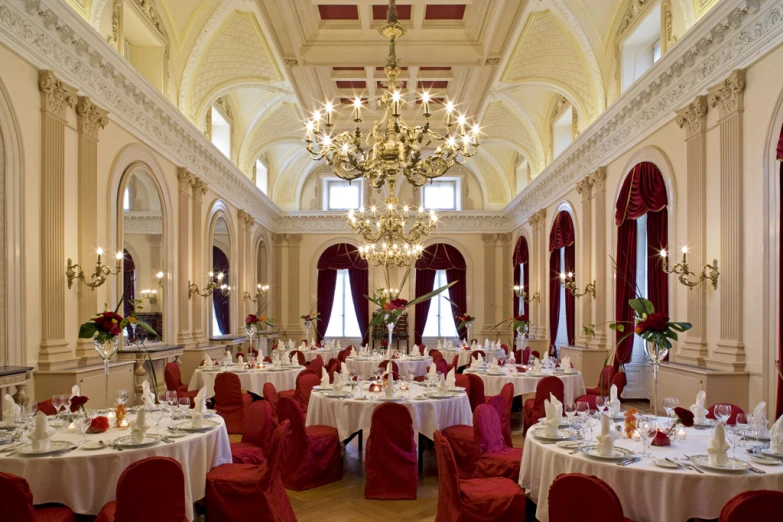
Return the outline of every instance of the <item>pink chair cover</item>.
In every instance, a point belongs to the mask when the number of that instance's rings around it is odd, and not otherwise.
[[[499,395],[486,397],[486,404],[492,404],[496,409],[501,419],[502,430],[504,439],[507,447],[513,447],[510,425],[510,417],[513,405],[514,395],[514,387],[512,383],[507,383],[502,387]]]
[[[613,489],[606,482],[596,477],[576,473],[572,474],[561,474],[554,481],[550,487],[549,494],[549,522],[624,522],[628,520],[624,517],[621,503]]]
[[[216,377],[214,386],[215,394],[214,398],[216,411],[225,421],[228,433],[235,434],[243,433],[245,419],[249,408],[253,401],[252,396],[242,392],[241,382],[238,376],[229,372],[220,372]]]
[[[0,472],[0,519],[16,522],[75,522],[76,518],[71,510],[64,506],[51,506],[34,508],[33,501],[33,496],[28,483],[24,478],[12,474]]]
[[[326,426],[305,426],[305,419],[300,404],[295,400],[281,397],[278,404],[279,420],[290,420],[291,436],[282,475],[285,488],[297,491],[309,489],[340,480],[342,476],[342,468],[341,451],[337,429]]]
[[[725,504],[720,514],[718,522],[742,522],[755,521],[760,522],[773,519],[769,517],[779,518],[780,514],[781,506],[783,506],[783,492],[779,491],[763,490],[758,490],[754,491],[746,491],[735,496]],[[778,512],[778,516],[773,514]]]
[[[419,345],[419,352],[422,357],[425,353],[426,345]]]
[[[371,434],[367,441],[365,462],[366,474],[365,498],[383,500],[416,500],[418,481],[417,452],[411,415],[408,409],[403,404],[385,403],[376,408],[372,414],[371,427]]]
[[[185,482],[183,470],[179,462],[169,457],[150,457],[130,464],[122,473],[117,483],[116,496],[117,500],[109,502],[101,510],[95,522],[136,522],[144,520],[153,520],[157,522],[188,522],[185,503]],[[150,494],[150,477],[154,477],[154,494]]]
[[[341,363],[346,361],[346,359],[350,352],[350,350],[346,349],[344,349],[338,353],[338,359]]]
[[[241,442],[231,442],[232,461],[236,463],[253,464],[260,464],[264,461],[268,444],[276,425],[272,413],[272,408],[267,400],[254,402],[248,410],[243,436]]]
[[[727,424],[732,425],[736,424],[736,419],[737,415],[741,413],[745,413],[743,409],[738,406],[731,404],[728,405],[731,407],[731,412],[730,416],[727,421]],[[705,416],[710,419],[716,419],[714,411],[717,404],[713,404],[708,409],[708,414]],[[728,404],[727,402],[722,404]]]
[[[538,419],[545,416],[544,401],[550,398],[550,394],[554,395],[559,401],[564,402],[564,387],[563,383],[558,377],[548,376],[540,380],[537,385],[535,398],[526,400],[523,409],[524,430],[526,435],[528,429],[538,421]]]
[[[477,453],[473,426],[463,425],[454,425],[444,429],[443,434],[448,440],[453,451],[461,478],[472,478],[475,472]],[[463,374],[458,376],[455,384],[459,386],[465,381],[459,377],[466,379],[469,385],[465,386],[472,410],[485,401],[483,380],[479,376],[472,374]]]
[[[474,412],[473,419],[474,435],[478,453],[475,472],[472,478],[504,477],[517,482],[519,478],[520,467],[522,456],[522,448],[507,447],[502,432],[500,416],[495,408],[504,409],[502,397],[497,396],[487,404],[480,405]]]

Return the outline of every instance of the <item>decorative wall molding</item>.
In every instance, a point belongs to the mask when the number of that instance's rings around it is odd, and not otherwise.
[[[472,211],[460,211],[456,212],[438,212],[439,221],[435,234],[444,232],[453,233],[502,233],[511,230],[510,224],[502,212]],[[334,234],[351,232],[344,212],[308,211],[288,212],[276,222],[274,230],[280,233],[324,233]]]

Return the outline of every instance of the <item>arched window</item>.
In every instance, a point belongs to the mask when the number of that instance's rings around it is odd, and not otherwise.
[[[656,165],[650,162],[641,162],[633,167],[626,177],[619,194],[616,210],[617,241],[616,316],[617,321],[633,321],[633,311],[628,302],[639,294],[652,302],[656,312],[668,313],[668,286],[667,275],[661,268],[660,250],[668,249],[668,218],[666,186],[662,175]],[[633,360],[642,361],[643,340],[635,335],[627,338],[616,348],[615,366]],[[617,331],[618,340],[626,334]]]
[[[550,262],[549,320],[550,332],[550,345],[555,346],[561,346],[572,345],[575,341],[575,298],[570,292],[566,292],[561,283],[561,274],[569,274],[576,280],[575,267],[575,235],[573,223],[571,216],[567,211],[561,210],[556,216],[551,229],[549,242]]]
[[[512,258],[514,285],[522,287],[524,291],[528,293],[528,300],[530,296],[529,281],[529,254],[527,242],[525,236],[520,236],[516,244]],[[513,310],[515,315],[522,315],[525,319],[529,318],[528,308],[526,303],[514,294],[514,305]]]
[[[340,243],[327,248],[320,256],[317,267],[317,310],[320,315],[320,322],[316,323],[317,339],[321,340],[325,337],[335,338],[339,337],[355,339],[362,338],[362,342],[366,344],[369,324],[369,314],[368,303],[364,296],[369,294],[368,262],[361,258],[357,248],[350,244]]]
[[[452,245],[438,243],[425,248],[422,257],[416,262],[415,287],[416,298],[422,296],[449,283],[456,281],[456,283],[446,291],[430,300],[415,305],[415,344],[422,344],[422,337],[445,337],[456,338],[464,335],[464,329],[458,332],[456,326],[460,323],[453,316],[459,312],[466,313],[467,302],[466,265],[463,255]],[[450,299],[454,304],[449,303]]]

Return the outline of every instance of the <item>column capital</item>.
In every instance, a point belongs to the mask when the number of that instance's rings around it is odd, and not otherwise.
[[[586,201],[590,199],[592,195],[592,181],[589,175],[576,182],[576,187],[577,193],[582,196],[582,201]]]
[[[290,247],[298,247],[303,237],[302,234],[286,234],[286,238]]]
[[[255,221],[252,215],[246,211],[241,209],[238,211],[238,215],[240,222],[240,224],[245,226],[248,228],[252,227]]]
[[[189,197],[191,194],[190,187],[194,176],[192,172],[185,167],[178,167],[177,173],[177,177],[179,181],[179,191]]]
[[[162,242],[163,238],[163,234],[147,234],[147,239],[150,244],[155,245],[160,245]]]
[[[591,196],[595,196],[605,191],[606,170],[607,169],[603,166],[597,168],[594,172],[588,175],[591,185]]]
[[[194,200],[198,202],[202,202],[203,198],[207,191],[208,185],[203,179],[197,176],[193,176],[191,183],[193,191],[193,196]]]
[[[102,129],[108,124],[108,112],[94,104],[90,98],[86,96],[78,96],[78,101],[75,107],[77,116],[79,132],[89,136],[97,141],[99,132]]]
[[[484,244],[489,246],[493,243],[495,242],[496,236],[495,234],[481,234],[481,238]]]
[[[539,225],[544,223],[546,215],[546,208],[542,208],[531,215],[529,219],[530,223],[535,227]]]
[[[283,243],[286,239],[286,235],[284,234],[277,234],[273,233],[272,235],[271,233],[271,240],[273,244],[279,246],[283,244]]]
[[[65,110],[72,107],[77,103],[77,94],[78,90],[62,81],[50,70],[39,70],[39,87],[42,102],[41,107],[42,111],[50,112],[62,119],[65,119]]]
[[[680,128],[685,128],[686,132],[686,140],[700,133],[704,133],[706,129],[706,116],[708,104],[706,95],[699,95],[690,103],[682,109],[676,111],[677,117],[676,122]]]
[[[730,73],[728,77],[716,85],[708,89],[708,103],[713,108],[718,107],[721,118],[738,111],[742,111],[744,107],[745,69],[735,69]]]

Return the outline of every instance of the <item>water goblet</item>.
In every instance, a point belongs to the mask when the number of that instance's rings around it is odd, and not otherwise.
[[[742,430],[739,426],[735,425],[727,425],[725,430],[726,436],[727,441],[731,444],[732,450],[732,456],[736,458],[736,448],[738,444],[742,438]]]
[[[56,411],[56,412],[55,416],[59,414],[59,410],[63,407],[63,400],[61,395],[53,395],[52,398],[52,404]]]
[[[674,418],[674,410],[679,404],[678,399],[671,397],[667,397],[663,399],[663,406],[667,414],[670,418]]]
[[[28,427],[29,415],[24,407],[20,407],[18,412],[15,415],[13,421],[17,428],[21,433],[22,438],[24,438]]]
[[[576,411],[580,419],[583,420],[585,416],[589,414],[590,408],[589,403],[585,401],[578,401],[576,404]]]
[[[760,437],[762,433],[767,427],[767,421],[765,417],[761,414],[753,415],[751,422],[754,431],[757,444],[760,442]]]
[[[574,403],[563,403],[563,410],[567,417],[569,425],[573,425],[573,418],[576,413],[576,408]]]
[[[641,416],[637,431],[638,431],[643,443],[643,456],[646,457],[652,458],[650,447],[652,441],[657,433],[657,426],[655,420],[649,417]]]
[[[86,435],[91,425],[92,419],[89,414],[84,410],[81,415],[77,419],[77,426],[83,435],[82,444],[86,443]]]
[[[595,400],[596,407],[599,413],[599,415],[603,413],[603,412],[606,407],[608,401],[606,397],[602,396],[597,396]]]
[[[731,416],[731,406],[728,404],[717,404],[714,408],[714,414],[717,419],[725,424]]]
[[[63,394],[62,396],[61,394],[62,402],[62,403],[67,414],[68,420],[70,420],[71,414],[70,416],[71,396],[67,394]]]
[[[161,404],[159,407],[154,407],[154,405],[148,406],[148,412],[150,416],[155,424],[155,432],[159,434],[159,425],[165,412]]]
[[[128,402],[129,395],[128,391],[124,389],[119,389],[116,391],[115,398],[118,405],[124,405]]]
[[[177,392],[174,390],[170,390],[166,392],[166,401],[168,405],[169,412],[172,421],[175,421],[176,409],[178,405],[178,401]]]
[[[190,398],[188,397],[180,397],[179,399],[178,397],[179,410],[183,416],[181,417],[185,417],[190,407]]]

